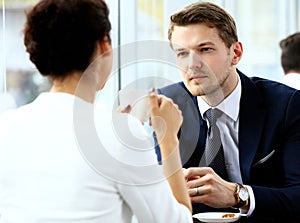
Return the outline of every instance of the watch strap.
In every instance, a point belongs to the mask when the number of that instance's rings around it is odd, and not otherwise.
[[[234,208],[240,208],[244,207],[247,203],[247,200],[245,200],[245,201],[240,198],[239,193],[241,189],[243,189],[247,191],[248,191],[247,188],[242,185],[238,183],[236,183],[236,190],[234,194],[234,196],[236,200],[236,205],[232,206]],[[248,198],[249,200],[249,197]]]

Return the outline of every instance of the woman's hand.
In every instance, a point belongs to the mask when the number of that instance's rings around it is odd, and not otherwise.
[[[130,113],[132,108],[131,109],[131,105],[128,105],[124,108],[120,108],[120,106],[117,110],[117,112],[124,113]]]
[[[158,96],[156,92],[151,92],[149,96],[150,97],[151,111],[151,124],[155,131],[159,144],[164,143],[170,140],[177,140],[177,134],[181,126],[183,119],[182,114],[180,110],[176,104],[170,99],[162,95]]]
[[[163,170],[165,175],[172,190],[174,195],[178,202],[183,204],[192,212],[192,208],[186,185],[186,182],[183,174],[181,161],[179,153],[179,142],[177,136],[177,134],[181,126],[183,119],[181,112],[176,104],[170,99],[164,96],[160,95],[158,96],[156,92],[151,92],[149,96],[150,97],[151,111],[151,123],[155,131],[159,144],[162,157]]]

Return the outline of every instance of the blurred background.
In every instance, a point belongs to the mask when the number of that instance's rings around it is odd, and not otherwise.
[[[163,57],[158,60],[153,58],[169,53],[164,46],[168,46],[167,33],[170,15],[186,5],[196,1],[184,0],[106,0],[110,9],[110,17],[112,24],[112,43],[116,53],[114,70],[105,90],[101,95],[103,105],[114,101],[117,90],[125,88],[148,88],[153,87],[155,80],[158,84],[154,87],[159,87],[164,84],[179,81],[180,77],[173,62],[169,62]],[[300,0],[242,0],[238,1],[232,0],[213,0],[210,1],[223,7],[234,17],[237,23],[239,38],[244,47],[244,54],[238,68],[248,76],[258,76],[280,81],[283,76],[283,71],[280,65],[280,54],[279,41],[283,38],[292,33],[300,30]],[[25,20],[25,11],[37,2],[37,0],[0,0],[0,112],[9,108],[16,107],[29,103],[41,92],[49,90],[49,81],[39,75],[34,66],[30,61],[24,47],[22,30]],[[153,56],[147,57],[147,53]]]

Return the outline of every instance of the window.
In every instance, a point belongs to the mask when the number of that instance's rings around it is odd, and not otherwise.
[[[118,89],[125,88],[144,88],[159,87],[163,85],[179,81],[180,78],[173,55],[169,47],[167,37],[167,32],[170,14],[195,1],[193,0],[178,1],[158,0],[130,0],[126,1],[116,0],[107,0],[110,10],[110,17],[113,29],[111,33],[115,56],[115,65],[111,76],[104,91],[99,94],[99,98],[103,98],[104,103],[109,103],[116,98]],[[290,0],[286,1],[278,0],[245,0],[241,1],[221,0],[210,0],[224,7],[235,19],[237,23],[239,38],[244,47],[244,55],[238,66],[247,76],[259,76],[280,81],[283,74],[280,64],[280,54],[279,41],[286,36],[300,29],[300,0]],[[29,60],[23,42],[23,35],[22,30],[25,19],[25,9],[39,0],[0,0],[0,50],[0,93],[14,99],[16,106],[28,103],[34,99],[39,92],[48,90],[50,85],[49,81],[39,75],[33,64]],[[4,98],[0,97],[0,106],[6,103]]]

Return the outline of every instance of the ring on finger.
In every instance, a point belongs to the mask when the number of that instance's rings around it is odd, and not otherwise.
[[[199,196],[199,188],[197,186],[195,189],[196,194],[195,192],[196,197],[198,194]]]

